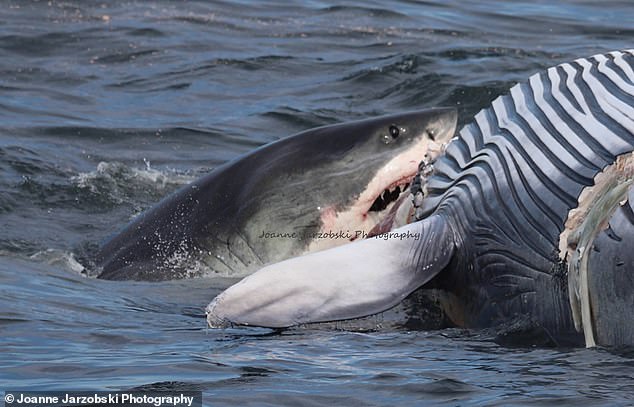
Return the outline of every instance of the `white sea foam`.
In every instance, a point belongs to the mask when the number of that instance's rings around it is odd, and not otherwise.
[[[47,249],[42,251],[38,251],[28,258],[53,266],[57,266],[70,271],[80,274],[85,271],[85,267],[79,263],[72,252],[56,249]]]
[[[70,178],[71,182],[78,187],[87,190],[101,199],[114,204],[129,203],[136,207],[141,201],[146,203],[137,208],[140,212],[145,206],[153,203],[163,196],[183,185],[193,181],[196,177],[196,173],[173,169],[160,169],[152,168],[149,161],[145,160],[145,167],[132,167],[120,162],[100,162],[94,171],[80,173]]]
[[[185,184],[191,182],[195,177],[190,174],[173,169],[169,169],[159,170],[151,167],[150,161],[144,159],[145,167],[141,168],[130,167],[120,162],[100,162],[95,171],[85,172],[72,177],[70,180],[80,187],[89,189],[93,192],[97,193],[101,187],[103,182],[113,183],[120,186],[128,184],[135,184],[145,186],[152,185],[156,190],[164,189],[170,186],[176,186]]]

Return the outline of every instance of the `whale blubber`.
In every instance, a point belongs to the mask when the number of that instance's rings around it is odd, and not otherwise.
[[[560,236],[560,256],[567,261],[570,302],[575,326],[579,331],[583,331],[587,346],[596,346],[596,333],[595,324],[597,316],[593,309],[600,307],[600,303],[607,302],[604,297],[599,298],[594,294],[595,301],[591,301],[592,296],[590,285],[605,285],[599,278],[603,271],[611,269],[595,261],[598,255],[594,254],[595,260],[590,267],[589,262],[590,255],[599,251],[596,242],[602,232],[606,231],[610,226],[610,222],[618,208],[628,204],[628,194],[631,190],[634,179],[634,153],[628,153],[617,157],[614,163],[608,166],[600,173],[596,175],[594,185],[583,190],[579,198],[579,206],[569,214],[565,229]],[[590,284],[590,278],[594,278],[594,284]],[[562,250],[562,244],[566,247]]]

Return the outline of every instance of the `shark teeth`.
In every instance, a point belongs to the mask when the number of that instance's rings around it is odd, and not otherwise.
[[[386,188],[375,200],[368,211],[372,212],[378,212],[382,211],[387,208],[389,204],[396,201],[402,192],[406,191],[409,186],[409,183],[406,183],[401,190],[401,185],[396,185],[391,188]]]

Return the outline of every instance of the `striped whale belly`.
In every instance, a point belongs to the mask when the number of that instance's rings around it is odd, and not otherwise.
[[[631,153],[634,148],[634,49],[581,59],[553,67],[513,87],[508,94],[497,98],[490,107],[479,112],[449,145],[444,156],[435,163],[434,173],[427,181],[422,213],[425,217],[434,212],[446,213],[452,223],[463,250],[458,269],[468,271],[465,283],[469,288],[475,315],[471,325],[490,325],[492,320],[508,313],[536,315],[555,329],[571,324],[565,250],[565,225],[579,205],[579,199],[585,189],[592,187],[598,174],[614,164],[618,157]],[[549,315],[557,312],[565,316],[551,321]]]

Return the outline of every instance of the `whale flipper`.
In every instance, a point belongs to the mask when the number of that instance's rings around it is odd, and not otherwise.
[[[224,326],[228,323],[279,328],[302,324],[359,318],[384,311],[398,304],[412,292],[433,278],[448,265],[455,251],[454,232],[443,215],[434,215],[422,221],[404,226],[389,233],[339,247],[294,258],[265,267],[226,290],[214,299],[207,308],[207,318],[210,326]]]

